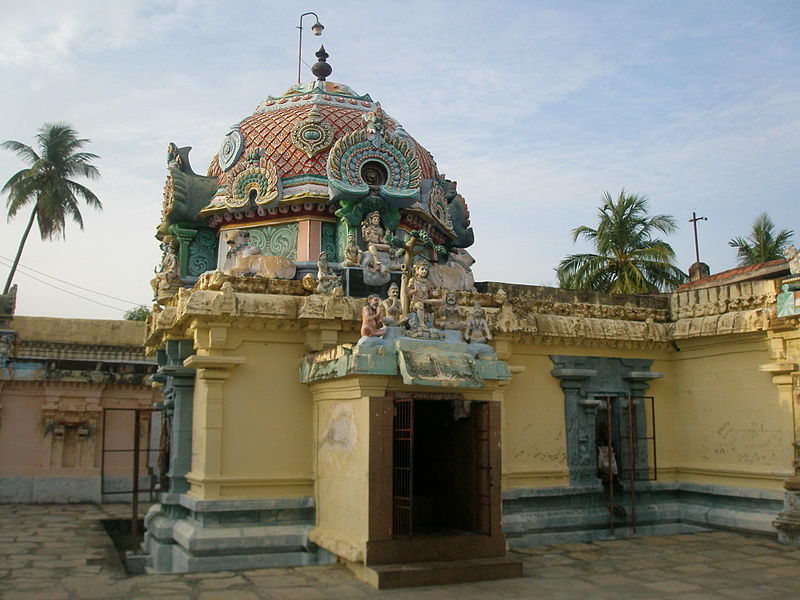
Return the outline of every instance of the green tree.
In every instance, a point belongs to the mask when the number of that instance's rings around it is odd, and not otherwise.
[[[8,195],[6,204],[8,221],[16,216],[19,211],[28,206],[32,207],[31,214],[21,240],[3,292],[7,294],[35,217],[43,240],[65,236],[65,223],[68,216],[83,229],[83,222],[79,208],[79,199],[83,199],[87,205],[102,210],[101,201],[87,188],[71,179],[76,176],[92,179],[99,178],[99,171],[90,163],[99,156],[79,150],[91,140],[76,137],[78,133],[65,123],[43,124],[36,136],[36,149],[20,142],[11,140],[3,142],[0,146],[16,153],[29,166],[15,174],[7,181],[0,192]]]
[[[138,321],[145,321],[153,313],[150,309],[143,305],[141,305],[134,308],[130,309],[125,312],[123,317],[125,320]]]
[[[740,266],[752,265],[779,259],[784,257],[784,253],[790,242],[794,231],[784,229],[776,233],[774,223],[766,213],[761,213],[753,223],[751,231],[746,238],[739,236],[730,240],[728,245],[737,249],[737,259]]]
[[[598,212],[598,227],[579,226],[572,231],[573,243],[582,237],[594,245],[596,253],[573,254],[563,259],[555,269],[560,287],[623,294],[656,292],[673,288],[686,280],[688,276],[674,265],[675,254],[671,246],[663,240],[653,237],[658,232],[669,234],[676,230],[675,218],[668,215],[648,216],[648,199],[645,195],[626,194],[624,188],[616,201],[607,191]]]

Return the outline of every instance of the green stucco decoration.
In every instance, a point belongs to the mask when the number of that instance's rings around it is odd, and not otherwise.
[[[394,231],[399,226],[400,216],[400,211],[398,207],[388,204],[383,198],[372,195],[355,198],[340,198],[340,208],[335,212],[336,216],[343,220],[353,231],[359,228],[366,215],[374,211],[378,211],[381,216],[381,220],[388,231]]]
[[[199,211],[211,201],[218,187],[217,177],[202,176],[193,172],[189,162],[189,154],[191,147],[178,148],[175,143],[169,143],[167,154],[168,174],[164,191],[164,200],[162,212],[162,225],[159,229],[163,235],[170,225],[183,222],[190,223],[197,223]]]
[[[250,244],[259,248],[264,255],[277,256],[282,256],[296,261],[297,250],[298,223],[286,223],[284,224],[251,228],[247,230],[250,235]]]
[[[207,271],[211,271],[216,268],[217,260],[217,237],[213,230],[206,228],[201,228],[189,244],[188,257],[187,274],[196,277]]]
[[[197,234],[197,230],[188,223],[175,223],[169,227],[168,232],[177,238],[178,242],[178,253],[179,275],[182,279],[189,275],[189,248],[193,239]]]
[[[341,253],[337,243],[337,232],[338,224],[334,223],[321,223],[321,250],[326,253],[330,261],[339,261],[343,260],[344,255],[342,246]],[[346,232],[345,234],[345,245],[346,243]]]

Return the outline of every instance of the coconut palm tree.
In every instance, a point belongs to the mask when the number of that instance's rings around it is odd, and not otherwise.
[[[753,221],[752,230],[746,238],[739,236],[730,240],[728,245],[737,249],[737,259],[740,266],[752,265],[779,259],[784,257],[784,253],[790,242],[794,231],[785,229],[775,233],[775,225],[766,212],[762,213]]]
[[[83,222],[78,204],[79,197],[89,206],[102,210],[101,201],[87,188],[71,179],[76,176],[94,179],[99,178],[99,171],[90,163],[99,156],[79,150],[91,140],[76,137],[78,133],[65,123],[43,124],[36,136],[37,150],[23,143],[11,140],[3,142],[0,147],[13,151],[29,166],[13,175],[5,184],[0,193],[7,193],[7,216],[10,221],[19,211],[28,206],[33,207],[2,294],[8,293],[26,240],[36,217],[42,240],[65,236],[65,223],[68,216],[83,229]]]
[[[562,260],[556,269],[559,286],[568,289],[579,289],[623,294],[656,292],[673,288],[686,280],[687,276],[674,265],[675,254],[671,246],[664,241],[653,237],[657,232],[668,234],[676,230],[675,218],[668,215],[648,216],[648,200],[646,196],[625,193],[624,188],[616,201],[607,191],[598,212],[598,228],[579,226],[572,231],[573,243],[582,237],[594,245],[597,253],[573,254]]]

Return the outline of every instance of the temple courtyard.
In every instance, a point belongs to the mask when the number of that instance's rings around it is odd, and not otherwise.
[[[75,504],[71,505],[0,505],[0,599],[73,600],[88,598],[240,600],[299,600],[371,598],[402,598],[427,599],[456,598],[466,600],[482,598],[595,599],[771,599],[800,597],[800,548],[780,544],[771,539],[723,531],[537,547],[516,553],[524,562],[524,578],[454,585],[377,591],[339,565],[182,574],[127,576],[101,521],[126,517],[129,506]]]

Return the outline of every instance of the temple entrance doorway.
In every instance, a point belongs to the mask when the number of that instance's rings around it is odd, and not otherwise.
[[[414,398],[394,399],[393,416],[393,510],[392,529],[394,539],[402,538],[472,534],[492,535],[492,470],[491,417],[490,403],[458,400],[433,400]]]

